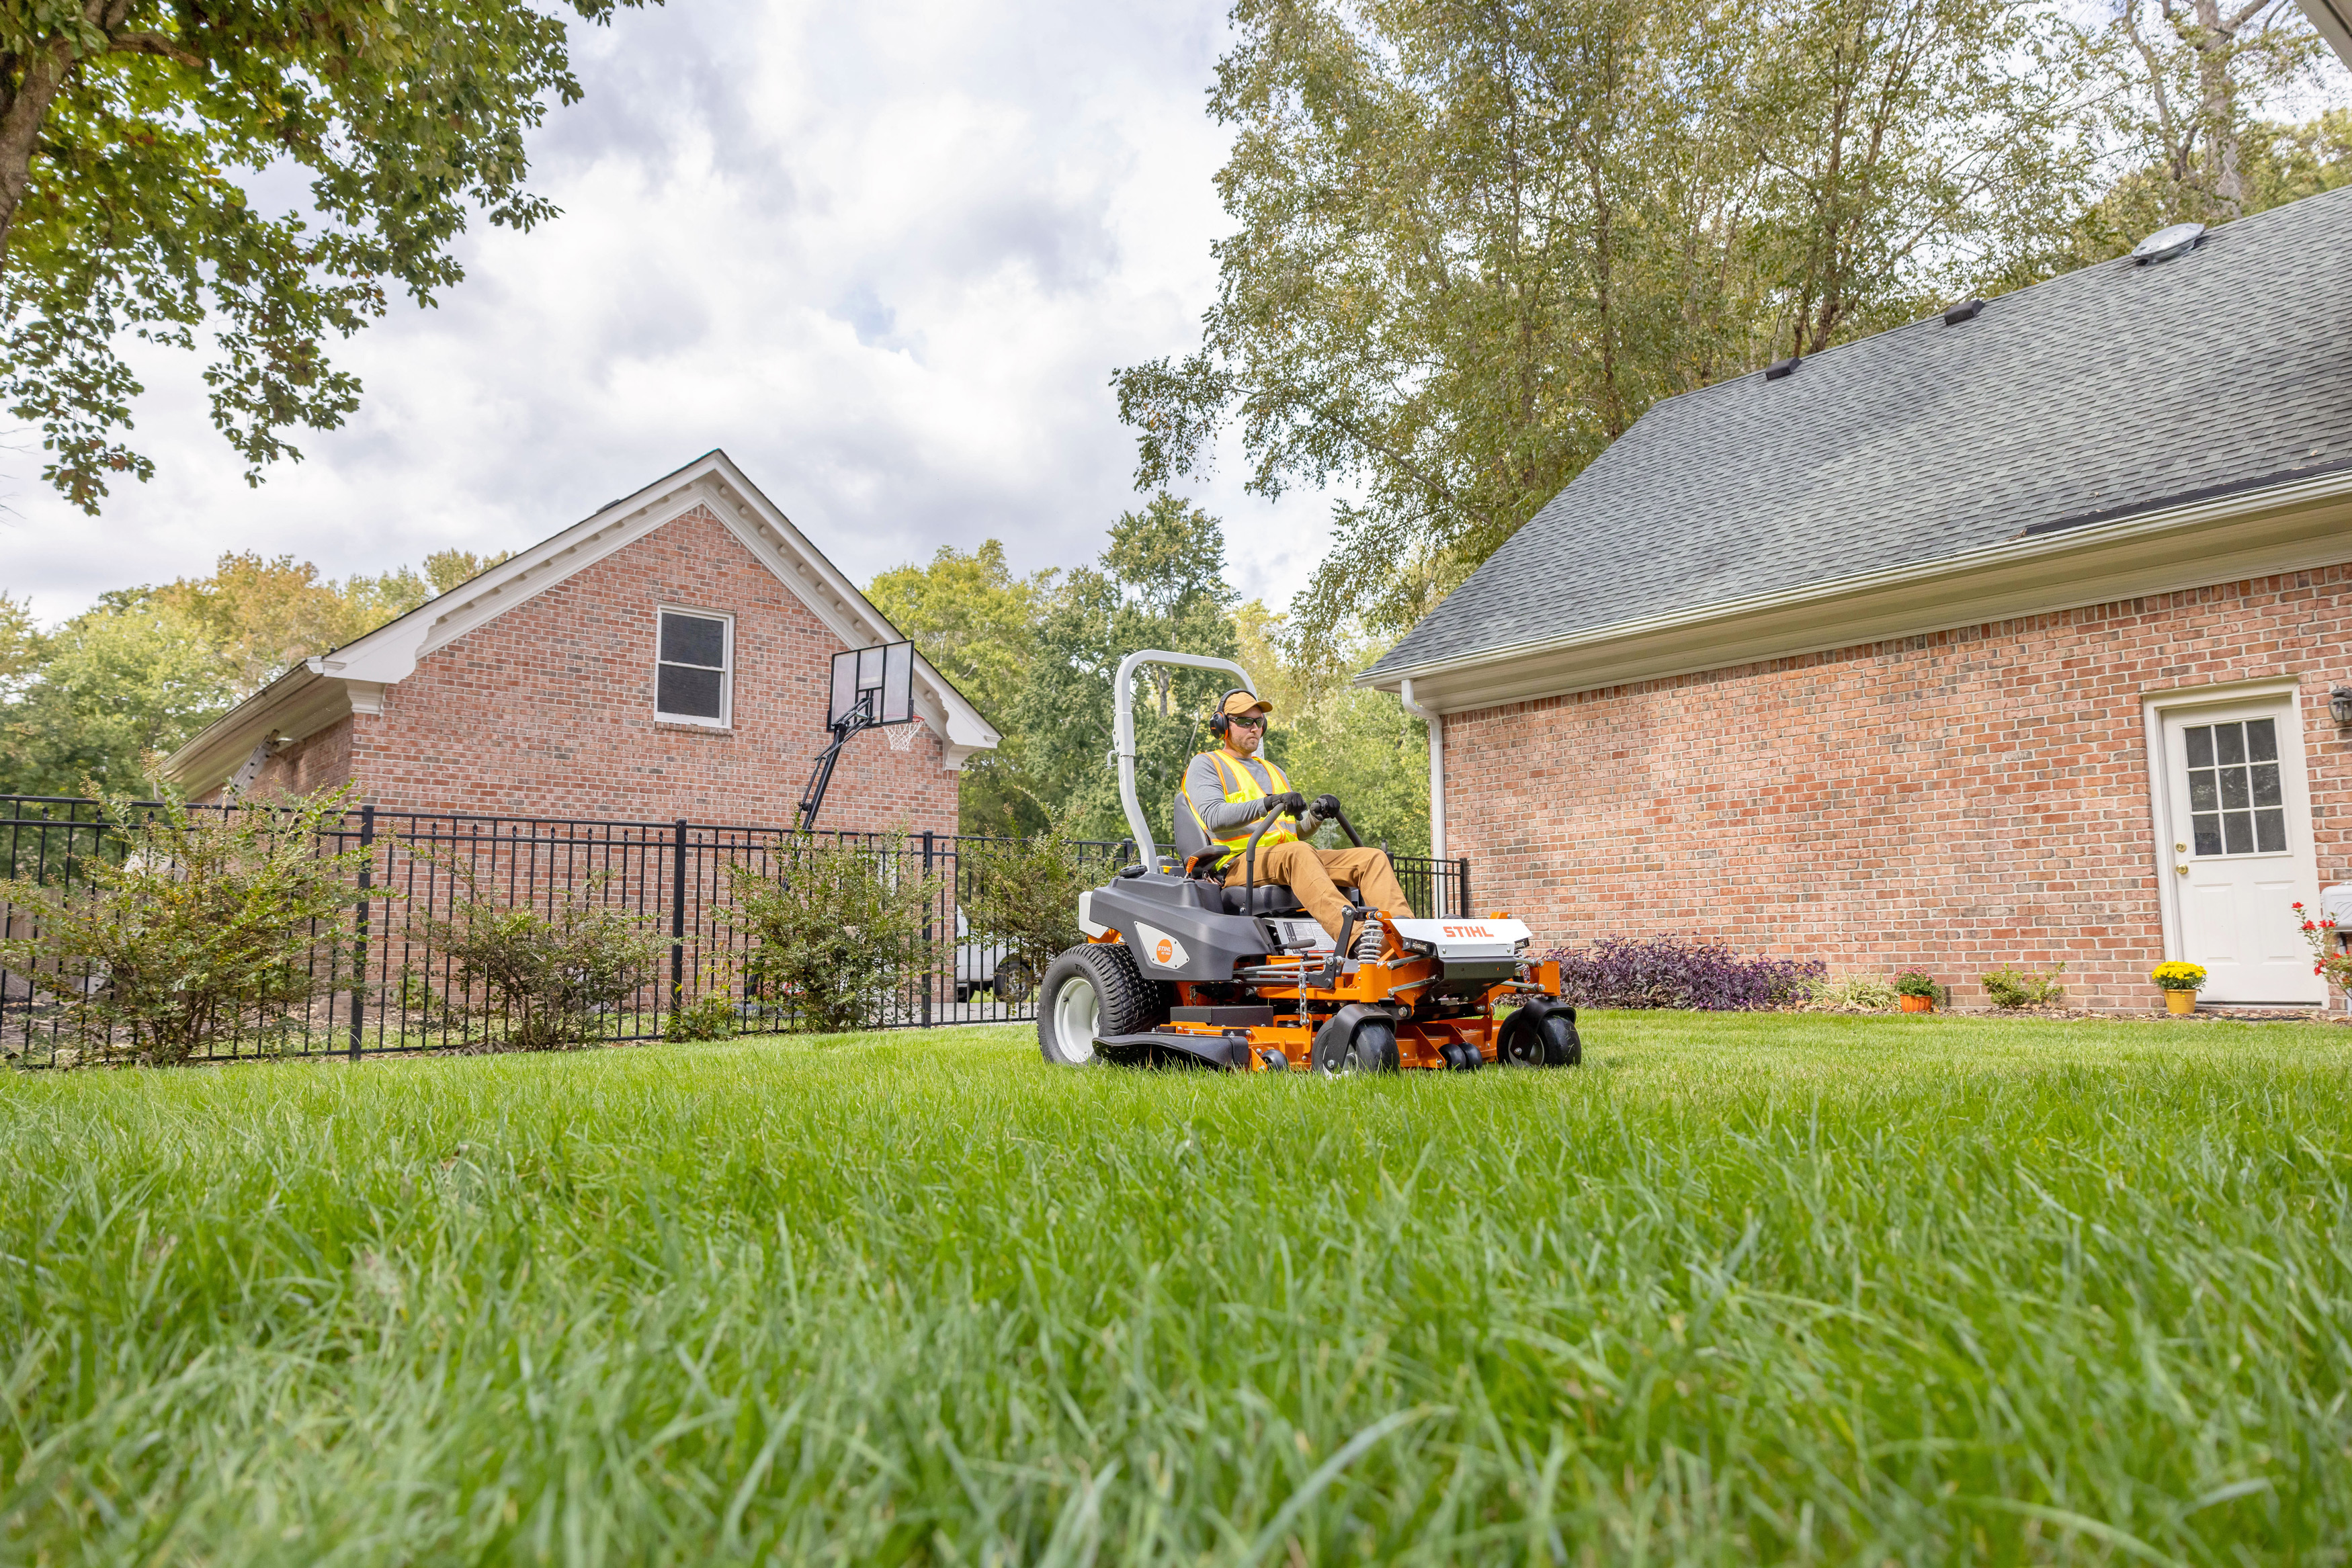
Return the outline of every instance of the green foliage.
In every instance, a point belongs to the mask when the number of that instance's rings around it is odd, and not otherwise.
[[[1880,1013],[1891,1011],[1896,1007],[1896,992],[1894,986],[1881,977],[1853,974],[1830,977],[1813,983],[1808,989],[1804,1005],[1809,1011],[1838,1013]]]
[[[1897,975],[1893,987],[1898,996],[1936,1000],[1941,994],[1941,988],[1934,979],[1926,973],[1915,970]]]
[[[935,918],[942,880],[908,875],[905,841],[899,834],[872,843],[799,833],[787,838],[775,852],[776,872],[768,875],[751,866],[730,864],[735,905],[719,917],[750,936],[753,946],[743,965],[749,996],[797,1031],[826,1032],[869,1027],[882,1020],[909,985],[931,984],[939,967],[940,932],[927,946],[923,928]]]
[[[0,793],[78,794],[86,779],[104,792],[152,794],[152,762],[189,738],[229,706],[236,695],[220,659],[184,617],[137,591],[74,619],[43,640],[37,672],[0,710]]]
[[[1116,840],[1129,836],[1108,757],[1113,742],[1113,685],[1118,664],[1129,653],[1150,647],[1231,658],[1238,646],[1227,612],[1233,596],[1223,580],[1223,539],[1219,523],[1204,512],[1164,492],[1115,523],[1098,567],[1074,569],[1058,585],[1037,629],[1034,670],[1013,707],[1035,800],[1050,807],[1056,826],[1069,837]],[[1139,672],[1135,697],[1138,794],[1163,847],[1171,835],[1170,803],[1191,756],[1206,744],[1204,715],[1231,680],[1220,673],[1159,669]]]
[[[1357,619],[1392,637],[1433,606],[1658,398],[1914,318],[1930,301],[2063,246],[2088,184],[2087,97],[2051,12],[1990,0],[1822,0],[1782,9],[1606,0],[1489,7],[1242,0],[1211,110],[1234,135],[1217,188],[1236,229],[1214,246],[1221,283],[1197,351],[1118,372],[1121,415],[1139,432],[1139,485],[1164,485],[1202,468],[1228,421],[1239,423],[1258,493],[1349,478],[1363,498],[1335,505],[1335,545],[1297,609],[1305,632],[1319,637]]]
[[[355,1070],[23,1075],[0,1086],[0,1254],[12,1259],[7,1555],[20,1563],[2320,1563],[2352,1531],[2345,1178],[2352,1165],[2341,1030],[2311,1024],[2203,1026],[2194,1053],[2155,1022],[1588,1013],[1585,1070],[1343,1082],[1044,1068],[1024,1030],[986,1029],[551,1058],[426,1059]]]
[[[485,893],[473,866],[442,863],[419,846],[413,852],[451,878],[449,914],[420,914],[411,922],[410,941],[425,946],[438,961],[423,978],[436,1003],[425,1015],[460,1023],[469,1046],[487,1051],[549,1051],[579,1047],[604,1033],[604,1015],[654,982],[656,949],[640,915],[596,902],[608,876],[594,874],[577,886],[552,884],[545,894],[547,911],[509,902],[493,889]]]
[[[1114,867],[1098,857],[1082,861],[1076,846],[1052,830],[1033,838],[966,846],[962,852],[968,885],[960,904],[972,936],[984,943],[1004,945],[1006,961],[1018,961],[1032,977],[1040,977],[1055,956],[1083,940],[1076,918],[1078,894],[1103,883]]]
[[[318,0],[298,14],[243,0],[196,7],[144,0],[94,6],[43,0],[0,13],[0,392],[14,416],[42,431],[47,483],[93,514],[113,476],[150,476],[152,463],[120,440],[140,385],[114,345],[123,336],[194,350],[200,328],[215,337],[218,352],[204,372],[215,424],[248,464],[248,482],[277,457],[299,455],[283,436],[295,424],[331,429],[357,405],[359,381],[327,362],[327,344],[384,312],[393,287],[425,305],[464,276],[453,250],[473,204],[495,225],[526,230],[555,211],[526,190],[525,133],[541,124],[549,102],[578,99],[562,16],[509,0],[437,0],[396,8],[359,0]],[[555,10],[602,24],[614,0],[572,0]],[[261,203],[307,174],[298,210],[271,212]]]
[[[2053,1007],[2063,1004],[2065,990],[2059,979],[2065,967],[2063,963],[2046,971],[2023,971],[2009,967],[1982,975],[1980,982],[1995,1006],[2006,1009]]]
[[[14,905],[20,926],[28,916],[37,934],[0,940],[0,967],[36,980],[47,976],[85,1061],[128,1059],[149,1064],[176,1063],[239,1041],[264,1049],[302,1027],[312,1004],[351,985],[350,913],[362,898],[353,883],[370,851],[320,854],[315,837],[323,825],[339,824],[351,793],[345,789],[293,799],[281,808],[195,812],[174,799],[150,811],[116,797],[101,800],[110,842],[108,854],[81,862],[89,886],[44,885],[26,880],[0,881],[0,905]]]
[[[2207,972],[2202,966],[2180,961],[2170,961],[2157,966],[2150,975],[2151,981],[2160,989],[2193,991],[2201,988],[2208,978]]]
[[[970,553],[941,546],[928,567],[909,565],[879,574],[867,588],[867,597],[1003,734],[999,747],[968,758],[960,784],[960,831],[968,834],[1031,834],[1049,825],[1052,808],[1036,798],[1025,767],[1025,740],[1010,717],[1036,658],[1036,627],[1058,574],[1047,570],[1022,579],[1009,572],[1002,542],[989,538]]]
[[[661,1038],[673,1042],[707,1041],[734,1037],[739,1024],[738,1008],[731,996],[714,992],[671,1011],[666,1016]]]

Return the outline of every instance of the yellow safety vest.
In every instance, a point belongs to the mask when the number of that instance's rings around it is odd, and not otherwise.
[[[1223,799],[1229,804],[1264,800],[1268,795],[1247,768],[1228,764],[1222,749],[1207,753],[1226,788]],[[1206,837],[1227,851],[1216,866],[1221,872],[1238,862],[1257,823],[1249,821],[1223,833],[1212,831],[1192,807],[1188,794],[1184,799]],[[1297,840],[1297,833],[1279,822],[1268,827],[1257,842],[1261,850]],[[1257,758],[1276,783],[1276,794],[1291,792],[1291,784],[1280,768],[1263,757]]]

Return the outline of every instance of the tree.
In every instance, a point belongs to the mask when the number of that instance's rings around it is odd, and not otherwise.
[[[425,306],[463,277],[452,248],[473,204],[495,225],[529,229],[555,210],[525,189],[524,133],[542,121],[548,100],[577,101],[562,17],[514,0],[427,0],[410,5],[320,0],[299,9],[238,0],[200,5],[155,0],[37,0],[0,13],[0,392],[14,416],[41,429],[48,484],[93,514],[114,475],[148,478],[153,465],[121,440],[139,384],[113,345],[124,334],[193,350],[198,328],[214,321],[216,353],[204,371],[215,424],[247,461],[249,484],[271,460],[300,456],[283,434],[295,425],[332,429],[358,404],[359,381],[328,363],[326,344],[383,314],[394,287]],[[309,175],[301,211],[265,212],[256,191],[287,170]],[[572,16],[602,25],[615,0],[563,0]]]
[[[1163,491],[1140,510],[1120,517],[1097,567],[1074,569],[1056,588],[1037,631],[1034,669],[1013,707],[1036,798],[1052,808],[1055,824],[1069,837],[1117,840],[1129,836],[1108,758],[1113,739],[1113,687],[1118,664],[1129,653],[1148,646],[1231,658],[1237,643],[1226,612],[1234,596],[1223,581],[1223,540],[1217,519]],[[1168,807],[1190,755],[1204,742],[1204,716],[1231,679],[1213,672],[1179,672],[1163,681],[1147,673],[1136,706],[1139,795],[1163,846],[1170,831]]]
[[[153,760],[174,749],[228,707],[235,693],[219,656],[194,624],[142,591],[129,591],[73,619],[47,639],[48,650],[37,675],[0,714],[0,793],[79,795],[90,781],[109,792],[148,793]]]
[[[1227,422],[1238,427],[1258,493],[1350,479],[1362,497],[1335,505],[1335,546],[1297,609],[1304,641],[1323,642],[1353,621],[1383,634],[1416,621],[1659,398],[1881,327],[1969,271],[2013,271],[2013,256],[2063,244],[2084,159],[2073,147],[2086,104],[2071,77],[2044,78],[2053,24],[1993,0],[1241,0],[1211,108],[1236,134],[1217,186],[1237,231],[1215,245],[1221,283],[1197,351],[1117,372],[1121,415],[1138,430],[1139,488],[1202,470]]]
[[[2264,205],[2249,154],[2268,140],[2256,131],[2256,116],[2283,89],[2311,72],[2322,60],[2325,46],[2291,0],[2121,0],[2105,58],[2129,90],[2119,98],[2119,123],[2129,145],[2158,177],[2144,186],[2162,221],[2225,222]]]
[[[968,760],[960,789],[960,831],[966,833],[1034,833],[1048,824],[1051,810],[1037,799],[1025,770],[1023,737],[1009,718],[1036,655],[1036,626],[1057,574],[1050,570],[1020,578],[1009,571],[1003,543],[990,538],[969,553],[942,546],[927,567],[907,565],[878,575],[866,589],[869,599],[989,720],[1003,735],[999,747]]]

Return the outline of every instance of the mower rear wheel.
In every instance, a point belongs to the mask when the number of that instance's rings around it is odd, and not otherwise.
[[[1314,1070],[1328,1076],[1349,1075],[1357,1073],[1394,1073],[1400,1070],[1400,1052],[1394,1027],[1388,1019],[1374,1018],[1360,1022],[1345,1041],[1333,1042],[1318,1041],[1313,1061]]]
[[[1167,1019],[1169,1002],[1167,987],[1143,978],[1131,953],[1121,944],[1086,944],[1062,953],[1049,965],[1038,989],[1038,1033],[1043,1059],[1055,1065],[1084,1066],[1097,1060],[1094,1040],[1099,1036],[1142,1032]]]

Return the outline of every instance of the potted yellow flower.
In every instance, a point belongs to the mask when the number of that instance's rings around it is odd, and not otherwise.
[[[2196,992],[2206,981],[2208,975],[2205,968],[2193,963],[2172,961],[2159,965],[2151,973],[2151,979],[2165,994],[2168,1011],[2178,1016],[2186,1016],[2195,1012]]]

